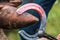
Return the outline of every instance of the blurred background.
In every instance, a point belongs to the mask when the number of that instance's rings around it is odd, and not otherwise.
[[[49,13],[48,19],[47,20],[46,29],[46,33],[50,34],[56,37],[57,37],[58,34],[60,34],[60,0],[57,0],[53,6],[50,12]],[[14,31],[10,30],[7,32],[5,32],[9,40],[20,40],[19,34],[18,33],[18,29],[16,29],[12,30]]]

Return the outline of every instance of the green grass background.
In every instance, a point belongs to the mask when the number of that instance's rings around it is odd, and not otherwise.
[[[47,33],[52,35],[56,37],[60,32],[60,3],[59,3],[58,3],[54,5],[50,12],[47,20],[46,31]],[[11,30],[6,32],[6,34],[9,40],[20,40],[19,33],[18,35],[18,30],[14,29],[16,30]],[[60,2],[60,0],[58,1]]]

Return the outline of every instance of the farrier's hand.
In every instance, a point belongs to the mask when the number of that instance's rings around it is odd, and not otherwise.
[[[0,28],[3,28],[12,29],[24,27],[28,25],[34,24],[34,23],[39,21],[40,20],[36,17],[28,13],[26,13],[26,12],[21,15],[17,14],[16,12],[17,8],[10,6],[4,6],[1,11],[0,14]]]

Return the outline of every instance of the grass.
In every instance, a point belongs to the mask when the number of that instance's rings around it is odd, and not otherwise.
[[[6,32],[5,32],[9,40],[19,40],[20,38],[18,32],[18,30],[16,29],[12,30],[10,30]]]
[[[53,35],[53,36],[57,36],[60,32],[60,3],[56,4],[55,4],[51,10],[48,17],[47,21],[46,30],[47,33]],[[20,40],[18,32],[18,30],[12,30],[6,33],[9,40]]]
[[[54,5],[51,11],[50,12],[47,22],[46,32],[54,36],[57,36],[60,32],[60,3],[59,3],[55,5]]]

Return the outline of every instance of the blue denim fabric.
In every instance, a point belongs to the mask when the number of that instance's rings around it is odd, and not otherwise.
[[[47,18],[48,16],[48,14],[52,6],[56,0],[22,0],[22,4],[20,5],[23,5],[27,3],[36,3],[42,6],[42,8],[45,10],[46,14]],[[20,28],[19,31],[22,30],[26,31],[28,34],[32,34],[31,35],[36,33],[38,28],[40,27],[40,22],[39,22],[35,24],[24,28]],[[28,10],[27,12],[39,18],[40,18],[40,17],[38,13],[39,12],[37,12],[34,10]],[[21,35],[20,34],[21,40],[25,40]]]

